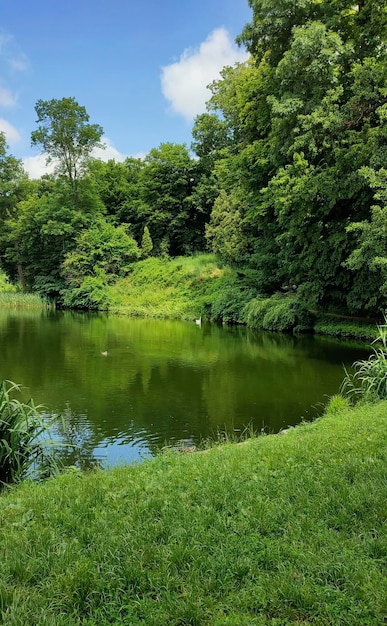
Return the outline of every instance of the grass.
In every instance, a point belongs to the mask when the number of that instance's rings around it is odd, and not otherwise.
[[[14,395],[22,390],[19,386],[9,381],[0,381],[0,488],[10,484],[19,482],[28,476],[32,475],[36,478],[52,475],[58,468],[54,458],[54,449],[49,436],[49,428],[32,401],[23,404]]]
[[[377,325],[373,322],[360,321],[341,316],[335,317],[321,314],[317,314],[314,326],[314,331],[316,334],[344,338],[350,338],[357,339],[361,341],[371,341],[378,337]]]
[[[378,335],[374,342],[377,346],[371,355],[367,360],[362,360],[356,361],[353,365],[354,373],[347,373],[342,384],[342,393],[350,398],[354,400],[367,401],[382,400],[387,399],[387,318],[385,315],[385,324],[377,326],[378,331]]]
[[[385,573],[387,549],[386,520],[387,402],[350,408],[342,397],[334,397],[323,418],[276,435],[253,438],[240,445],[230,444],[215,447],[204,453],[182,454],[170,451],[140,465],[84,475],[75,470],[37,485],[26,482],[0,497],[0,622],[7,626],[108,626],[180,626],[189,625],[234,626],[339,625],[361,626],[382,624],[386,614],[387,583]]]
[[[111,312],[143,317],[185,319],[194,319],[200,317],[203,308],[205,295],[216,281],[224,275],[225,271],[220,270],[213,255],[207,254],[202,254],[192,257],[180,257],[172,259],[149,258],[135,264],[132,273],[127,277],[119,281],[110,288],[109,301],[109,308]]]
[[[40,309],[47,308],[48,305],[46,301],[41,298],[38,294],[20,292],[18,291],[7,291],[1,292],[0,290],[0,307],[14,308],[33,309]]]

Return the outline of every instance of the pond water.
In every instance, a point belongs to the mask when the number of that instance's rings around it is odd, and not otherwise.
[[[253,332],[241,327],[221,327],[211,324],[127,318],[102,314],[43,311],[13,311],[0,309],[0,379],[9,379],[24,386],[23,401],[31,396],[36,404],[44,404],[43,412],[48,415],[61,414],[66,428],[58,427],[58,436],[67,443],[66,462],[88,466],[96,461],[111,466],[134,461],[156,453],[165,444],[189,446],[207,438],[215,438],[218,432],[238,433],[247,427],[272,432],[317,416],[328,397],[338,391],[343,375],[343,365],[348,367],[355,359],[368,357],[370,350],[365,346],[310,336],[295,337],[284,335]]]

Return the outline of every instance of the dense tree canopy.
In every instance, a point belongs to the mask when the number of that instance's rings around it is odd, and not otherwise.
[[[8,154],[4,139],[0,134],[0,261],[10,278],[71,306],[98,306],[104,303],[104,287],[129,270],[138,255],[186,255],[209,248],[217,254],[221,262],[236,267],[240,281],[247,280],[250,293],[265,295],[290,292],[301,306],[348,313],[378,315],[387,306],[387,1],[317,0],[248,0],[253,15],[238,39],[251,52],[247,62],[224,68],[219,79],[212,84],[207,113],[197,116],[193,127],[192,154],[185,145],[166,143],[152,149],[144,159],[127,158],[124,162],[90,160],[93,148],[101,143],[102,127],[90,123],[87,111],[72,98],[37,102],[38,128],[32,134],[32,144],[41,147],[57,165],[55,175],[29,182],[19,162]]]

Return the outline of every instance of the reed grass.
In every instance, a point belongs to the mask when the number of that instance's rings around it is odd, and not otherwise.
[[[15,393],[20,393],[20,387],[11,381],[0,381],[0,488],[12,484],[19,482],[27,477],[36,479],[49,476],[58,470],[53,443],[49,436],[49,426],[45,421],[31,399],[28,403],[22,403],[15,397]]]
[[[385,324],[377,326],[378,332],[378,336],[373,342],[376,346],[368,359],[356,361],[353,365],[354,373],[351,373],[345,370],[345,376],[341,388],[341,392],[349,397],[355,402],[360,400],[365,401],[371,401],[387,399],[387,318],[385,318]]]
[[[41,309],[46,308],[50,305],[43,299],[37,294],[32,293],[28,293],[16,291],[4,292],[0,292],[0,307],[17,308],[31,309],[32,308],[37,309]]]

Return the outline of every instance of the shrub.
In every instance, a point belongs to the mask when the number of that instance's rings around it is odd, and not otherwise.
[[[16,291],[16,287],[10,283],[10,282],[6,274],[0,269],[0,292],[14,292]]]
[[[53,443],[49,436],[49,427],[31,400],[26,404],[19,401],[12,396],[14,392],[20,392],[20,387],[11,381],[1,381],[0,386],[0,487],[6,484],[16,483],[29,476],[36,478],[42,478],[55,473],[58,469],[58,465],[54,459],[54,450]]]
[[[297,298],[278,294],[266,299],[255,298],[246,305],[244,312],[244,317],[247,325],[253,328],[273,331],[288,332],[298,332],[311,330],[313,327],[313,316],[298,302]]]

